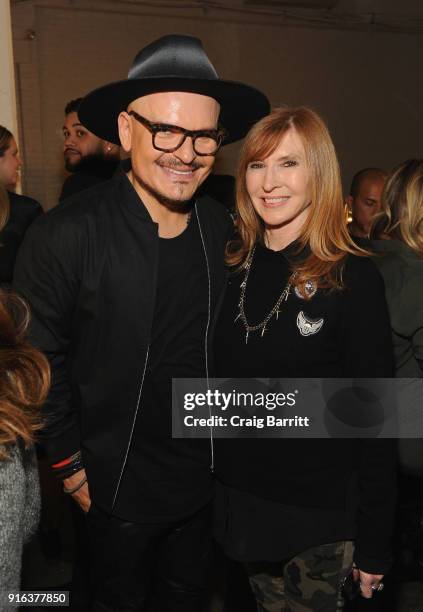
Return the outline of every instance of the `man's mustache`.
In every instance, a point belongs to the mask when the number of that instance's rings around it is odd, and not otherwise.
[[[156,163],[161,166],[165,166],[170,167],[177,169],[184,170],[189,170],[194,171],[204,166],[200,162],[195,161],[190,164],[185,164],[179,160],[172,158],[164,159],[159,159]]]

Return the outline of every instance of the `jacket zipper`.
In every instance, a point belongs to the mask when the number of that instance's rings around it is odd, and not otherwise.
[[[149,350],[150,346],[148,346],[144,366],[137,402],[135,413],[128,443],[124,459],[112,503],[112,511],[115,505],[121,481],[128,457],[140,403],[149,354]],[[197,208],[197,201],[195,207],[195,211],[198,223],[200,235],[205,256],[208,280],[208,315],[205,336],[205,349],[206,373],[207,387],[209,384],[208,357],[207,344],[208,346],[208,333],[211,315],[211,284],[209,264],[204,240]],[[212,426],[210,428],[211,462],[210,469],[212,473],[214,470],[214,457],[213,434]],[[209,406],[209,414],[211,417],[211,409]]]
[[[147,365],[149,354],[149,350],[150,346],[148,346],[142,376],[141,382],[139,390],[136,408],[129,439],[124,459],[113,499],[112,507],[112,511],[113,511],[115,504],[121,481],[126,464],[133,435],[137,418],[143,386]]]
[[[208,351],[208,334],[211,317],[211,281],[209,263],[204,239],[197,208],[197,200],[195,206],[195,211],[199,228],[200,235],[206,260],[206,264],[208,280],[208,315],[205,336],[205,350],[206,372],[207,387],[209,387]],[[211,458],[210,471],[214,472],[214,452],[213,429],[210,425],[210,440]],[[209,405],[209,415],[211,418],[211,408]]]

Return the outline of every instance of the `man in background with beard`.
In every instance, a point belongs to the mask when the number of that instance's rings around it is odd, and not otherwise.
[[[66,170],[71,173],[65,180],[59,197],[60,201],[109,178],[114,174],[120,159],[120,146],[99,138],[85,127],[80,121],[78,112],[82,97],[69,101],[65,108],[65,121],[63,126],[64,146],[64,158]]]

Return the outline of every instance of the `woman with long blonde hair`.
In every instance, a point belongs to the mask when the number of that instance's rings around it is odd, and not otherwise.
[[[368,246],[378,255],[374,260],[384,278],[388,305],[390,309],[397,377],[410,378],[419,378],[423,376],[423,319],[421,305],[421,290],[423,282],[423,159],[410,159],[397,166],[389,176],[382,195],[382,211],[375,219],[371,233],[372,239]]]
[[[333,143],[322,119],[312,110],[304,107],[276,109],[252,128],[241,151],[237,181],[237,237],[229,244],[227,259],[231,270],[226,296],[215,331],[216,375],[223,378],[365,378],[393,376],[393,360],[389,321],[382,278],[366,252],[355,245],[348,234],[343,205],[339,168]],[[394,512],[395,470],[395,450],[390,441],[341,439],[321,440],[216,440],[216,471],[219,481],[217,500],[217,536],[228,556],[244,563],[260,610],[336,611],[342,582],[352,567],[354,550],[354,577],[366,599],[382,587],[382,578],[391,565],[390,537]]]
[[[382,196],[382,211],[373,222],[372,236],[385,238],[403,243],[416,254],[419,258],[423,258],[423,159],[411,159],[404,162],[394,169],[387,180]]]
[[[423,378],[423,310],[421,306],[423,281],[423,159],[411,159],[402,163],[391,172],[382,195],[382,211],[376,218],[372,228],[369,246],[376,254],[374,260],[384,278],[387,301],[390,313],[395,360],[395,373],[398,378]],[[419,438],[399,439],[399,454],[400,472],[423,478],[423,440]],[[414,405],[408,400],[404,405],[414,409]],[[412,510],[422,513],[420,499],[420,507]]]

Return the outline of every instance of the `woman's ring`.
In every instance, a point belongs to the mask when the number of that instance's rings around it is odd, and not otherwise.
[[[373,584],[371,587],[372,590],[375,591],[379,592],[383,590],[384,586],[384,583],[382,582],[377,583],[379,584]]]

